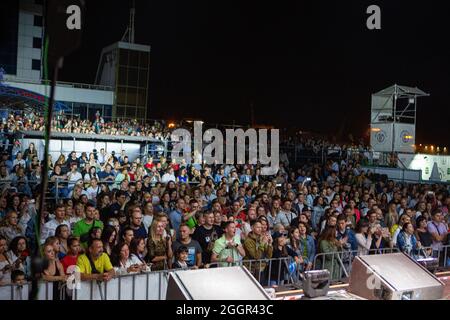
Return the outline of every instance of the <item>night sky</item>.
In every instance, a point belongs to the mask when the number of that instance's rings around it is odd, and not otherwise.
[[[137,0],[136,29],[136,42],[151,45],[151,62],[149,112],[151,118],[179,119],[184,118],[198,118],[217,123],[250,123],[250,106],[253,102],[256,123],[271,124],[278,128],[293,127],[308,131],[321,132],[345,139],[350,133],[355,137],[363,136],[368,130],[371,94],[395,83],[419,88],[432,95],[419,100],[416,142],[449,146],[450,92],[450,59],[448,18],[450,11],[446,1],[421,1],[417,3],[403,0],[387,1],[280,1],[265,2],[252,0],[238,1],[149,1]],[[61,79],[66,81],[93,82],[102,48],[120,39],[124,33],[128,20],[129,1],[111,1],[87,0],[87,19],[82,47],[66,59]],[[382,15],[382,30],[371,31],[366,28],[366,8],[372,4],[380,5]]]

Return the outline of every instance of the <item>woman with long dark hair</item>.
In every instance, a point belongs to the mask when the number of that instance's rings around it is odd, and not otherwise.
[[[342,250],[342,246],[340,242],[336,238],[336,227],[327,227],[322,233],[318,241],[319,245],[319,253],[323,253],[322,262],[322,268],[330,271],[332,281],[333,280],[340,280],[342,273],[342,269],[340,253]]]
[[[67,254],[68,250],[67,239],[69,238],[70,234],[70,230],[68,226],[64,224],[62,224],[57,227],[55,231],[55,235],[58,239],[60,243],[60,250],[58,254],[58,258],[61,259]]]
[[[304,270],[311,270],[313,264],[316,251],[314,238],[308,234],[308,229],[307,224],[300,221],[297,228],[291,228],[289,235],[290,242],[289,246],[296,252],[299,258],[299,261],[302,265]]]
[[[134,263],[130,257],[130,253],[128,245],[124,241],[115,246],[112,252],[111,257],[111,262],[114,268],[117,275],[121,275],[133,273],[136,273],[140,271],[140,267]]]
[[[431,247],[433,240],[431,233],[428,231],[427,224],[427,220],[425,217],[421,216],[417,218],[416,223],[415,238],[425,247]]]
[[[116,246],[118,237],[117,236],[117,232],[115,227],[111,225],[106,225],[103,230],[102,232],[101,239],[103,243],[104,252],[108,254],[108,256],[111,256],[114,247]]]
[[[150,271],[150,267],[147,265],[145,261],[146,247],[145,239],[137,237],[132,239],[130,245],[130,259],[132,260],[133,264],[138,265],[142,271]]]
[[[369,226],[369,222],[366,219],[362,219],[357,223],[355,231],[355,236],[358,246],[358,255],[366,255],[368,254],[372,244],[372,230]]]

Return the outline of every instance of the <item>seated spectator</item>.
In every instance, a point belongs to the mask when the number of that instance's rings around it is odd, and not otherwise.
[[[88,249],[86,253],[79,256],[77,260],[77,266],[81,275],[81,281],[89,280],[104,281],[109,281],[115,275],[115,271],[107,254],[103,252],[103,245],[101,240],[97,239],[92,239],[88,244]]]
[[[101,190],[99,186],[98,185],[98,179],[95,177],[94,177],[90,179],[89,186],[86,190],[87,196],[89,200],[95,204],[97,203],[97,197],[99,194]]]
[[[71,191],[75,186],[75,185],[78,181],[83,179],[82,175],[81,174],[78,170],[78,166],[77,163],[71,163],[70,166],[71,171],[67,174],[68,184],[68,190]]]

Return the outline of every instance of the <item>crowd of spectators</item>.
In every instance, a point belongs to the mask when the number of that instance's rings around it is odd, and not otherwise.
[[[165,126],[163,121],[155,121],[151,124],[147,123],[142,123],[136,120],[129,119],[113,121],[106,121],[98,112],[92,120],[84,119],[80,119],[79,116],[69,115],[62,113],[58,113],[53,119],[51,128],[52,132],[69,133],[113,135],[143,136],[161,140],[168,139],[171,131]],[[7,118],[3,119],[3,128],[2,132],[5,134],[12,134],[19,131],[44,131],[45,126],[44,115],[32,112],[10,112]]]
[[[31,255],[40,246],[46,262],[40,275],[43,280],[59,283],[65,281],[70,273],[79,270],[82,280],[107,281],[118,275],[176,268],[202,268],[227,266],[244,262],[255,276],[266,284],[281,284],[290,271],[289,265],[279,260],[269,269],[267,259],[291,258],[300,271],[321,268],[333,270],[333,277],[339,279],[342,274],[341,267],[331,265],[334,261],[333,255],[347,252],[351,255],[379,253],[386,249],[394,248],[416,257],[434,255],[443,259],[448,240],[450,196],[448,186],[441,184],[428,185],[397,183],[362,170],[358,159],[339,156],[322,164],[307,163],[296,167],[283,162],[276,176],[262,176],[260,165],[214,165],[178,163],[165,158],[155,159],[151,157],[129,159],[125,150],[106,151],[78,154],[74,151],[55,160],[46,159],[50,169],[47,207],[37,222],[37,206],[39,202],[42,165],[34,144],[25,147],[13,145],[4,147],[0,164],[0,278],[1,284],[20,283],[32,279]],[[323,254],[322,258],[315,263],[316,254]],[[40,224],[40,234],[36,234],[36,223]],[[247,264],[252,260],[263,261],[258,264]],[[24,127],[29,121],[21,119]]]

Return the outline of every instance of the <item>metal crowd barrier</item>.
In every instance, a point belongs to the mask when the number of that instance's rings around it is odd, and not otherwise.
[[[165,270],[117,276],[107,282],[95,281],[81,281],[77,283],[65,284],[61,286],[59,291],[54,291],[53,282],[39,282],[38,300],[165,300],[169,276],[169,273],[176,270]],[[269,287],[273,285],[294,285],[299,288],[301,287],[301,275],[303,271],[302,265],[296,264],[292,257],[252,260],[242,260],[231,263],[211,263],[209,267],[245,266],[263,287]],[[345,282],[351,274],[351,267],[353,259],[357,256],[358,252],[349,250],[329,253],[317,253],[313,262],[312,270],[329,269],[332,283]],[[16,285],[12,284],[0,286],[0,300],[28,300],[31,287],[31,282],[23,285]],[[433,251],[430,247],[422,248],[421,253],[412,257],[416,259],[433,255],[439,259],[439,271],[450,269],[450,245],[446,245],[439,251]],[[399,252],[399,248],[370,249],[368,254],[385,254]]]

